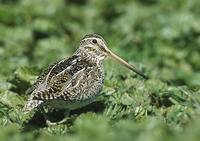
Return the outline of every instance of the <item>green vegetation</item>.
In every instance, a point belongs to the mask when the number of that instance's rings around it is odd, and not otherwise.
[[[58,141],[64,140],[73,141],[105,141],[109,140],[113,141],[122,140],[127,141],[131,140],[140,141],[199,141],[200,137],[200,20],[200,0],[194,0],[95,0],[0,0],[0,102],[0,140],[4,141],[24,141],[22,140],[39,141],[43,140]],[[106,75],[104,88],[101,94],[94,103],[82,108],[71,112],[70,119],[66,125],[60,125],[51,127],[47,127],[41,114],[38,112],[29,120],[25,120],[21,110],[27,97],[24,93],[36,79],[40,72],[50,64],[62,58],[70,56],[76,49],[80,40],[85,34],[94,32],[101,34],[107,41],[110,48],[117,54],[124,58],[144,71],[151,79],[146,81],[125,68],[108,59],[105,62],[105,71]],[[62,110],[48,115],[53,119],[62,118]]]

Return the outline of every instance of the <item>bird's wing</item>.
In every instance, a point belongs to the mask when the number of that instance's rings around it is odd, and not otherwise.
[[[65,87],[63,87],[62,91],[60,91],[56,98],[56,99],[60,99],[68,101],[72,100],[76,98],[78,94],[80,94],[84,86],[84,83],[87,83],[87,72],[86,74],[87,68],[82,68],[81,70],[77,72]]]
[[[29,88],[26,90],[26,94],[31,94],[38,86],[40,84],[44,81],[47,75],[55,65],[59,63],[61,61],[59,61],[55,62],[55,63],[50,65],[47,69],[43,71],[37,79],[35,83]]]
[[[57,99],[58,99],[59,96],[61,91],[67,87],[68,87],[73,84],[75,84],[75,80],[78,80],[81,76],[87,66],[88,63],[83,60],[78,60],[74,61],[74,58],[71,62],[71,65],[68,65],[64,68],[66,69],[59,69],[59,72],[58,69],[59,67],[63,68],[60,66],[59,65],[53,68],[52,68],[51,72],[47,74],[46,83],[47,81],[47,87],[44,89],[39,90],[34,93],[34,99],[46,100]]]
[[[67,71],[65,70],[69,70],[72,65],[76,64],[77,61],[78,63],[79,57],[80,56],[74,55],[73,56],[67,59],[64,59],[59,62],[51,68],[49,72],[46,76],[46,83],[47,85],[51,85],[53,80],[57,79],[58,75],[63,72],[66,72],[64,73],[63,73],[65,76]]]
[[[98,94],[102,88],[102,84],[100,78],[100,77],[98,74],[98,70],[91,66],[90,65],[92,64],[89,64],[81,70],[77,72],[65,87],[59,93],[56,98],[57,99],[59,99],[67,101],[79,101],[83,100],[83,101],[91,98]]]
[[[82,69],[75,73],[73,77],[70,77],[72,78],[67,77],[68,78],[67,81],[62,81],[61,83],[62,78],[60,77],[66,77],[67,73],[66,75],[66,73],[59,74],[59,78],[53,82],[56,83],[50,87],[49,88],[44,90],[45,91],[40,91],[34,94],[34,99],[43,100],[53,100],[62,98],[61,94],[62,94],[64,89],[69,88],[75,85],[78,85],[78,79],[80,79],[83,74],[83,73],[85,69],[86,68],[82,68]],[[61,78],[60,80],[58,79]]]
[[[74,60],[78,59],[78,56],[74,55],[73,56],[67,59],[63,59],[54,63],[55,64],[50,65],[46,70],[42,72],[40,76],[38,77],[36,81],[26,92],[26,94],[30,94],[34,92],[34,91],[38,91],[41,90],[41,85],[43,85],[43,89],[44,89],[49,85],[51,85],[52,78],[56,78],[53,76],[55,76],[66,69],[67,67],[71,66],[74,61]]]

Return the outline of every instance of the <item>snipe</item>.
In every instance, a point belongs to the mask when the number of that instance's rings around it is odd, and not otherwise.
[[[89,34],[84,37],[80,42],[79,48],[77,50],[70,58],[65,58],[49,66],[48,69],[43,72],[38,78],[35,84],[30,88],[26,91],[31,94],[23,110],[27,112],[31,111],[36,108],[42,108],[44,104],[52,107],[71,110],[79,108],[90,103],[94,101],[95,97],[99,94],[103,86],[104,77],[103,60],[108,56],[109,56],[116,60],[121,64],[125,66],[140,75],[147,80],[147,77],[135,68],[109,50],[105,41],[100,35],[96,34]],[[62,123],[66,121],[66,119],[64,119],[57,123]],[[56,124],[51,122],[47,120],[47,124]]]

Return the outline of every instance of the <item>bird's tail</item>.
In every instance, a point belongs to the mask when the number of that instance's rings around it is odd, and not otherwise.
[[[28,100],[28,101],[25,105],[23,109],[23,112],[26,113],[27,113],[33,110],[37,107],[38,107],[44,102],[41,100],[37,100],[32,99]]]

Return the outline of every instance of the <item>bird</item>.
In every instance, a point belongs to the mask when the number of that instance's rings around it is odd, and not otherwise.
[[[145,79],[149,78],[141,72],[132,65],[128,63],[121,58],[115,54],[107,47],[107,42],[98,34],[94,33],[92,34],[88,34],[83,37],[80,42],[78,49],[74,52],[72,56],[67,58],[62,59],[49,66],[46,70],[41,73],[34,84],[27,90],[27,94],[29,94],[29,97],[23,109],[23,113],[28,113],[36,109],[41,109],[46,105],[47,105],[56,109],[64,109],[67,111],[69,111],[80,108],[89,104],[93,102],[100,93],[103,87],[104,79],[104,71],[103,62],[107,56],[111,57],[119,63],[123,65],[141,76]],[[66,122],[67,117],[62,120],[58,122],[51,122],[44,113],[44,116],[48,125],[62,124],[62,123]],[[46,112],[42,109],[43,113]]]

